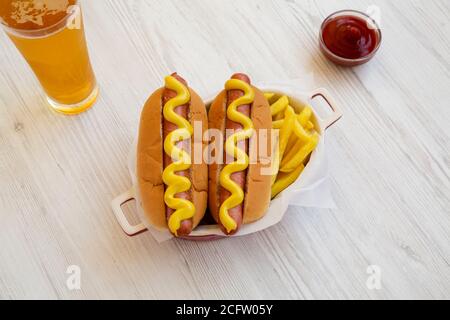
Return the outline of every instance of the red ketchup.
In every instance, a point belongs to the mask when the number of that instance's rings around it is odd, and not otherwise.
[[[322,50],[327,57],[334,62],[342,65],[351,66],[361,64],[366,62],[372,58],[379,46],[381,39],[381,34],[379,29],[375,26],[368,23],[370,17],[365,18],[351,14],[343,14],[335,17],[331,16],[324,23],[322,27],[321,38],[321,44]]]

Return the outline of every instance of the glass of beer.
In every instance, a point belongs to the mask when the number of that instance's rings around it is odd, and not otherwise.
[[[92,70],[85,38],[83,21],[79,1],[75,0],[0,0],[0,24],[31,67],[46,93],[48,102],[55,111],[65,114],[78,114],[86,110],[93,105],[98,95],[98,88],[93,70]]]

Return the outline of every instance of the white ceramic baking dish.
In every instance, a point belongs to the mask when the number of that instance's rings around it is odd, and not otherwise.
[[[342,112],[332,97],[327,90],[322,88],[315,90],[309,94],[299,94],[294,86],[278,85],[271,85],[269,86],[259,86],[265,92],[272,92],[281,95],[287,95],[290,99],[291,105],[299,112],[307,105],[311,105],[311,101],[317,97],[322,97],[331,109],[331,113],[324,119],[320,119],[316,111],[313,107],[313,121],[321,137],[321,141],[316,149],[313,153],[304,171],[297,181],[276,198],[272,201],[267,213],[263,218],[256,222],[242,226],[238,234],[231,237],[246,235],[266,229],[280,222],[293,199],[300,197],[303,190],[314,188],[316,184],[323,180],[322,166],[316,165],[325,155],[325,146],[323,142],[326,130],[335,123],[342,117]],[[173,237],[168,230],[158,230],[153,227],[147,219],[140,204],[140,197],[138,187],[136,181],[136,143],[130,153],[129,164],[129,168],[132,181],[132,188],[120,195],[112,201],[112,208],[118,222],[125,233],[131,237],[148,230],[151,232],[155,239],[161,242],[169,239]],[[196,228],[187,239],[192,240],[211,240],[223,238],[225,237],[218,225],[201,225]],[[136,200],[137,214],[141,222],[133,225],[127,219],[122,209],[123,205],[132,200]],[[209,106],[212,102],[212,98],[205,103]]]

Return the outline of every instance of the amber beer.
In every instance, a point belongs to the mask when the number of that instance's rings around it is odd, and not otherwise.
[[[95,102],[98,94],[98,89],[89,58],[85,37],[81,10],[77,0],[0,0],[0,21],[9,36],[35,73],[47,95],[49,103],[56,111],[67,114],[77,114],[86,110]]]

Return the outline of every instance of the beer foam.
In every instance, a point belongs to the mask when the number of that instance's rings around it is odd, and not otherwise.
[[[11,19],[15,21],[18,24],[32,23],[40,26],[44,26],[44,18],[49,15],[55,15],[59,13],[65,13],[70,4],[68,0],[13,0],[11,4],[12,8],[11,15]]]

